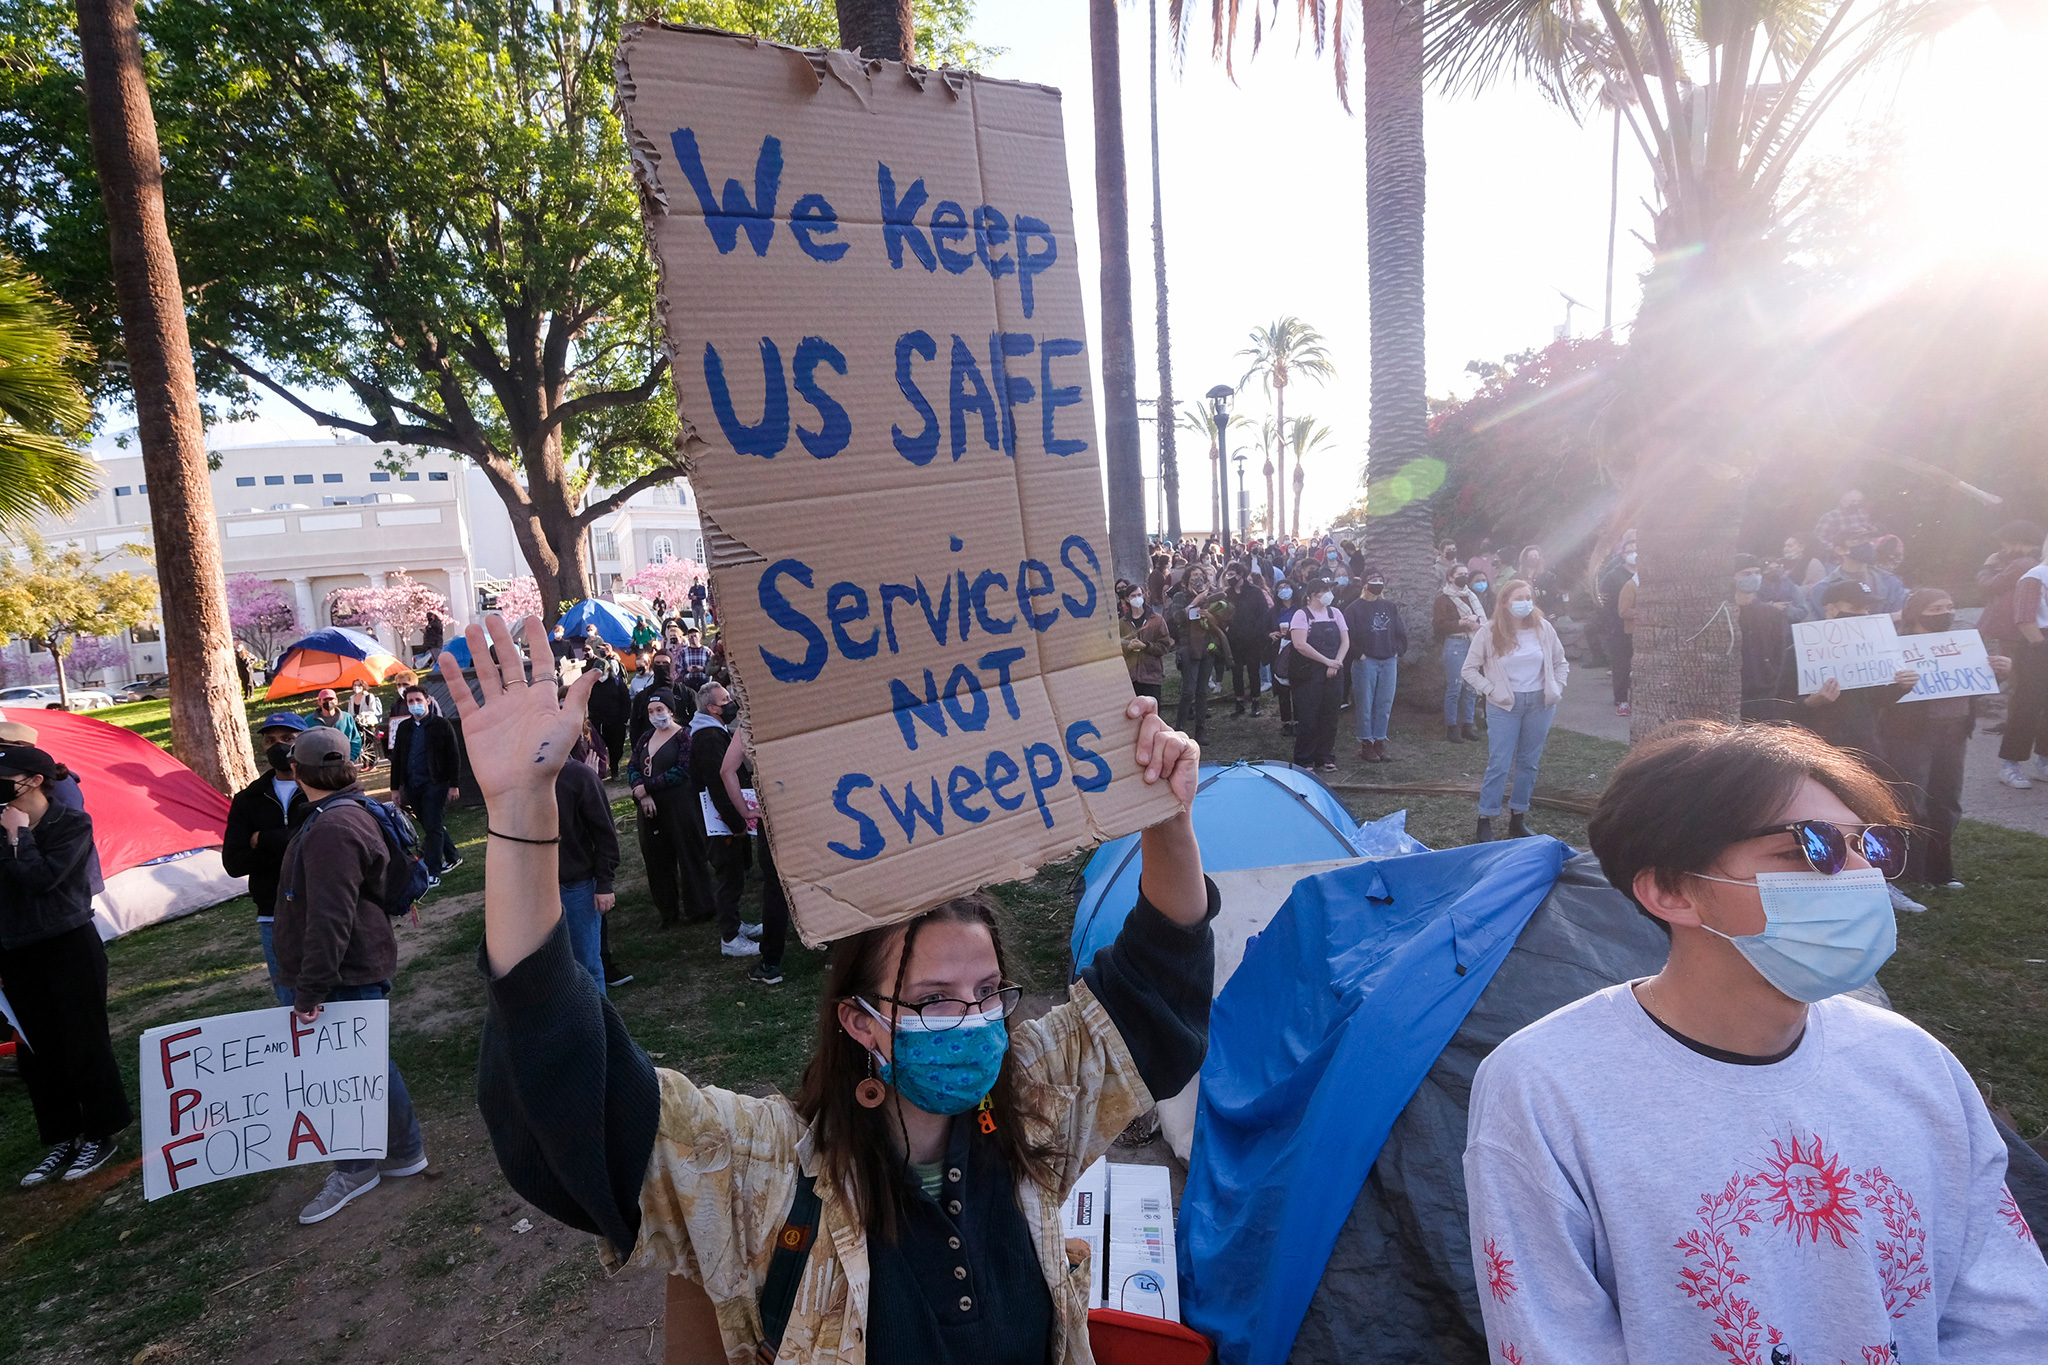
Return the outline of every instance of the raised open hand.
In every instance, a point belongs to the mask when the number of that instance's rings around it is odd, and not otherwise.
[[[572,684],[564,701],[558,702],[552,672],[544,667],[535,683],[526,682],[525,663],[515,646],[513,631],[499,614],[490,613],[482,625],[469,625],[466,636],[483,701],[476,701],[452,654],[443,651],[438,666],[452,693],[463,724],[463,737],[471,768],[488,806],[525,799],[553,803],[553,782],[582,730],[588,696],[599,675],[589,670]],[[528,616],[521,624],[532,659],[551,662],[548,633],[538,617]]]

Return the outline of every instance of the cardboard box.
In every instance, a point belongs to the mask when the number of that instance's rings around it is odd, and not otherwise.
[[[679,443],[701,506],[713,592],[749,724],[766,826],[800,934],[812,944],[894,920],[1172,814],[1171,793],[1144,786],[1131,756],[1130,688],[1118,641],[1082,298],[1057,90],[674,27],[641,24],[624,30],[616,65],[627,139],[660,278],[659,300],[681,418]]]
[[[1174,1216],[1169,1169],[1163,1166],[1112,1163],[1104,1158],[1091,1165],[1069,1195],[1063,1210],[1064,1237],[1088,1242],[1091,1249],[1090,1307],[1112,1309],[1179,1322]]]

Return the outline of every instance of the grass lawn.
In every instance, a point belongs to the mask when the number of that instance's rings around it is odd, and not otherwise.
[[[318,1229],[299,1229],[294,1215],[323,1179],[318,1166],[225,1182],[145,1205],[131,1127],[119,1163],[72,1187],[17,1192],[10,1182],[40,1154],[20,1083],[0,1081],[0,1361],[508,1360],[645,1361],[661,1287],[644,1274],[603,1278],[587,1237],[539,1217],[502,1183],[474,1107],[473,1077],[483,996],[474,964],[481,933],[482,812],[453,811],[450,828],[469,861],[449,877],[418,925],[400,927],[403,960],[392,1009],[393,1045],[426,1128],[434,1165],[424,1178],[388,1183]],[[1966,821],[1957,848],[1966,893],[1928,893],[1929,915],[1901,917],[1899,952],[1880,978],[1898,1006],[1956,1050],[1991,1097],[2031,1137],[2048,1129],[2048,932],[2039,909],[2048,876],[2048,839]],[[709,928],[658,929],[634,844],[629,804],[616,806],[626,853],[612,925],[614,955],[637,979],[613,994],[631,1030],[657,1059],[702,1081],[757,1092],[793,1089],[811,1045],[823,959],[793,946],[778,990],[746,985],[745,962],[722,958]],[[139,1032],[156,1024],[271,1004],[249,901],[239,900],[110,944],[110,1007],[118,1053],[133,1085]],[[1080,855],[1028,881],[998,889],[1018,977],[1034,993],[1061,989]],[[1363,765],[1340,743],[1338,787],[1479,780],[1485,746],[1446,743],[1432,714],[1397,710],[1391,765]],[[1470,840],[1476,801],[1465,796],[1352,793],[1344,801],[1361,818],[1406,808],[1409,830],[1435,848]],[[1546,753],[1540,789],[1590,795],[1625,750],[1618,744],[1557,730]],[[1217,760],[1286,756],[1274,716],[1234,718],[1227,703],[1212,713],[1206,753]],[[167,741],[167,706],[155,701],[94,713]],[[1584,847],[1583,817],[1538,806],[1534,828]]]

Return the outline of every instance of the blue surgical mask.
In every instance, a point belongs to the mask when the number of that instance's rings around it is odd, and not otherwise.
[[[1290,600],[1293,594],[1293,590],[1287,587],[1283,587],[1278,590],[1278,596],[1282,601]]]
[[[423,717],[427,712],[427,705],[423,702],[414,702],[408,704],[408,710],[410,714],[416,717]]]
[[[1009,1043],[1009,1035],[1000,1011],[968,1015],[953,1027],[932,1031],[916,1013],[903,1013],[893,1027],[892,1060],[879,1062],[880,1078],[918,1110],[950,1117],[974,1109],[995,1087]],[[885,1026],[890,1022],[864,1000],[858,1003]]]
[[[1771,985],[1792,999],[1810,1004],[1869,984],[1896,949],[1896,919],[1884,876],[1873,867],[1827,875],[1816,872],[1759,873],[1754,880],[1767,919],[1763,933],[1736,937],[1703,925],[1708,931],[1728,940]],[[1705,879],[1747,886],[1747,881],[1693,874]]]
[[[1533,601],[1526,598],[1514,600],[1509,605],[1509,613],[1516,618],[1527,618],[1535,611],[1535,605]]]
[[[1737,576],[1735,580],[1736,591],[1753,594],[1760,591],[1762,584],[1762,575],[1753,573]]]
[[[1488,586],[1488,581],[1484,579],[1480,579],[1471,583],[1472,590],[1479,592],[1485,592]]]

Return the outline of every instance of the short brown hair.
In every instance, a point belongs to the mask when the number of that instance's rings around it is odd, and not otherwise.
[[[1869,823],[1899,823],[1903,814],[1888,785],[1854,754],[1831,745],[1806,729],[1788,724],[1743,725],[1697,720],[1666,724],[1630,752],[1612,774],[1588,823],[1589,841],[1610,884],[1634,901],[1633,886],[1640,872],[1652,870],[1660,887],[1674,890],[1686,874],[1705,871],[1728,849],[1771,820],[1807,778],[1820,783]]]
[[[359,772],[355,763],[346,758],[315,765],[293,764],[294,776],[308,786],[320,791],[333,792],[344,790],[358,780]]]

